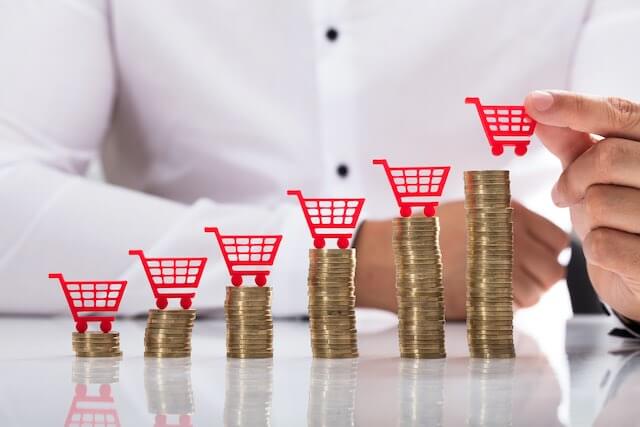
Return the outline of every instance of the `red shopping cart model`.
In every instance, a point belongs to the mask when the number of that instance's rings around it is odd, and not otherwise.
[[[282,239],[282,235],[221,235],[217,227],[206,227],[204,232],[210,232],[214,233],[217,239],[231,278],[231,283],[235,286],[241,286],[243,282],[243,276],[255,276],[255,283],[260,287],[264,286],[267,282],[266,276],[270,273],[266,267],[272,266],[280,244]]]
[[[439,203],[429,198],[441,196],[450,171],[450,166],[412,167],[390,167],[386,159],[375,159],[372,164],[383,166],[395,196],[402,217],[409,217],[412,213],[412,207],[422,207],[424,214],[428,217],[434,216]]]
[[[89,396],[87,393],[87,388],[85,384],[77,384],[75,390],[75,394],[68,413],[65,423],[65,427],[120,427],[120,423],[117,411],[114,404],[114,400],[111,394],[111,389],[109,384],[104,384],[100,385],[98,396]]]
[[[339,248],[344,249],[349,248],[349,240],[352,236],[355,228],[365,200],[364,198],[343,199],[323,198],[304,198],[300,190],[289,190],[286,194],[298,197],[312,236],[314,240],[314,247],[318,249],[324,248],[327,238],[337,238],[337,244]]]
[[[149,258],[145,256],[142,250],[130,250],[129,255],[139,256],[152,289],[156,301],[156,305],[159,309],[163,309],[167,307],[169,299],[180,299],[180,304],[183,309],[187,309],[191,307],[193,298],[195,297],[195,291],[186,291],[189,290],[195,290],[198,286],[205,266],[208,258],[189,258],[185,257],[173,258]]]
[[[504,146],[514,146],[515,155],[522,156],[526,154],[528,144],[537,124],[531,117],[527,115],[523,106],[487,105],[482,105],[478,97],[466,97],[465,103],[470,104],[474,104],[476,107],[485,132],[491,146],[493,155],[498,156],[504,152]]]
[[[115,313],[118,309],[128,281],[66,281],[61,273],[49,273],[49,279],[58,279],[60,283],[74,320],[76,325],[76,330],[81,333],[86,332],[89,322],[100,322],[100,329],[105,333],[110,331],[115,317],[113,315],[102,315],[97,313]]]

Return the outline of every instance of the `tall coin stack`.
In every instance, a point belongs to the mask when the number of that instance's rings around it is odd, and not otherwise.
[[[393,244],[396,272],[396,286],[399,324],[398,330],[401,358],[446,358],[444,339],[444,321],[443,270],[439,241],[439,223],[437,217],[417,217],[397,218],[392,221],[393,235]]]
[[[474,358],[509,358],[516,357],[513,342],[512,272],[513,258],[513,233],[512,210],[510,206],[510,184],[508,171],[468,171],[464,173],[465,187],[465,204],[467,220],[467,333],[470,356]]]
[[[196,316],[196,311],[192,309],[188,310],[176,309],[163,310],[149,309],[147,328],[146,326],[144,342],[145,344],[145,357],[170,358],[187,357],[191,357],[191,340],[193,327]]]
[[[272,287],[236,287],[228,286],[226,290],[225,308],[226,328],[227,358],[273,358],[273,325],[271,308],[272,292]]]
[[[107,333],[91,331],[82,333],[72,332],[72,345],[77,357],[116,357],[123,356],[120,347],[119,332],[111,332]]]
[[[351,358],[358,357],[357,336],[355,320],[355,274],[356,258],[355,249],[310,249],[309,254],[310,259],[308,279],[308,307],[310,322],[311,345],[314,358]]]

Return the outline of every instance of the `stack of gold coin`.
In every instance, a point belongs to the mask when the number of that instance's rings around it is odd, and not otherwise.
[[[467,332],[470,355],[475,358],[510,358],[515,357],[513,341],[512,270],[513,260],[513,233],[512,210],[510,206],[510,184],[508,171],[469,171],[464,173],[465,187],[465,204],[467,220]]]
[[[171,358],[184,357],[190,357],[191,353],[191,340],[193,327],[196,316],[196,310],[183,310],[179,309],[167,310],[161,310],[154,309],[149,310],[147,327],[145,333],[145,357]]]
[[[74,332],[72,335],[72,345],[77,357],[118,357],[123,355],[120,349],[119,332],[111,332],[107,333],[90,331],[82,333]]]
[[[354,283],[356,259],[355,249],[310,249],[309,255],[310,259],[308,281],[308,291],[311,343],[313,356],[319,358],[349,358],[358,357],[357,336],[355,320],[355,287]]]
[[[417,217],[397,218],[392,221],[393,235],[393,244],[396,272],[396,287],[398,306],[398,330],[401,358],[442,358],[446,356],[444,340],[444,321],[443,269],[439,241],[439,223],[437,217]]]
[[[225,309],[226,329],[227,357],[232,358],[271,358],[273,354],[273,325],[271,309],[272,287],[235,287],[229,286],[226,291]]]

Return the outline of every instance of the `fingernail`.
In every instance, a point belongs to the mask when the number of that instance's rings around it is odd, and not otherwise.
[[[531,104],[536,110],[541,111],[545,111],[549,109],[552,105],[554,101],[553,95],[551,93],[544,91],[535,91],[530,94]]]

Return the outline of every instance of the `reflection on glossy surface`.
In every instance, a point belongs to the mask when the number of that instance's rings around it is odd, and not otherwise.
[[[443,426],[444,382],[444,377],[446,365],[446,359],[401,359],[399,363],[400,379],[399,402],[400,406],[400,425],[404,427],[431,426]]]
[[[271,426],[271,420],[273,369],[273,362],[272,358],[258,359],[242,359],[228,358],[226,365],[226,381],[224,415],[224,425],[228,427],[235,426],[249,427],[258,426]]]
[[[119,358],[76,358],[72,363],[72,381],[76,384],[73,397],[64,426],[69,427],[88,427],[92,426],[109,427],[119,427],[120,423],[110,384],[118,382],[119,376]]]
[[[154,427],[167,427],[172,426],[191,427],[191,414],[195,413],[191,377],[191,358],[145,358],[144,365],[144,380],[149,412],[155,415]]]
[[[513,383],[515,359],[469,359],[469,398],[470,406],[467,426],[473,427],[479,426],[513,426],[512,416],[513,396]]]
[[[357,359],[317,359],[312,360],[310,379],[310,385],[307,417],[309,426],[327,427],[352,426],[356,425],[354,416],[358,361]]]

